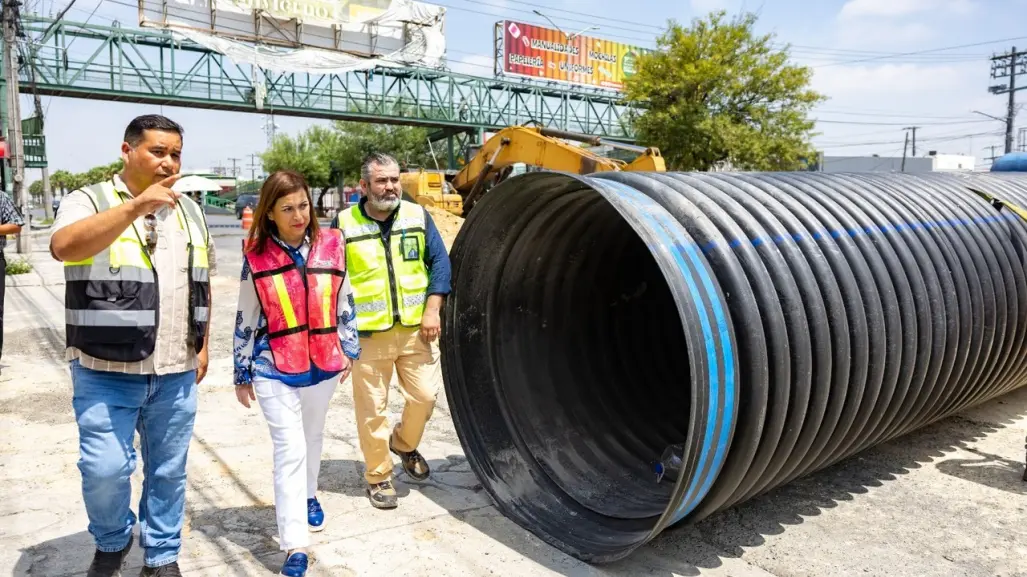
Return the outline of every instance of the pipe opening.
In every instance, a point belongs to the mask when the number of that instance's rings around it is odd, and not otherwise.
[[[661,515],[672,493],[673,483],[656,483],[652,464],[668,445],[685,442],[690,397],[687,347],[670,288],[648,248],[619,213],[597,193],[586,189],[538,211],[512,245],[496,280],[495,322],[497,366],[514,433],[519,435],[542,471],[573,499],[599,514],[623,518],[643,518]]]
[[[485,195],[465,221],[451,251],[453,288],[444,311],[442,365],[453,422],[471,467],[502,513],[552,546],[583,560],[600,564],[622,558],[670,525],[702,518],[866,449],[1027,383],[1027,364],[1012,362],[1026,354],[1027,224],[1027,180],[963,175],[842,175],[815,173],[605,174],[584,176],[532,172],[505,181]],[[657,483],[652,464],[668,445],[683,443],[680,478]]]
[[[462,442],[479,448],[466,453],[507,515],[517,516],[544,530],[536,534],[596,558],[633,549],[654,532],[675,494],[673,474],[657,482],[657,462],[668,446],[688,443],[692,398],[689,348],[674,294],[652,250],[617,209],[597,191],[574,177],[549,173],[509,181],[486,196],[468,218],[453,250],[455,298],[447,304],[446,378],[448,394]],[[518,191],[507,184],[518,184],[531,191]]]

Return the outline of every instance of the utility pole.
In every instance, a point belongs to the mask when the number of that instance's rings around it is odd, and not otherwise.
[[[908,130],[905,134],[905,140],[904,144],[903,153],[900,172],[905,172],[906,159],[906,155],[909,143],[909,134]]]
[[[992,153],[990,157],[986,157],[986,159],[990,161],[992,164],[998,158],[995,153],[995,149],[999,147],[996,145],[990,145],[992,146],[984,147],[985,151],[986,150],[990,149]]]
[[[53,212],[53,196],[49,179],[48,166],[41,166],[41,173],[45,215],[48,220],[52,220],[55,216]],[[36,89],[34,69],[30,61],[29,67],[30,73],[30,80],[32,84],[35,114],[39,122],[41,136],[43,136],[43,141],[45,144],[45,126],[43,110],[41,104],[41,97]],[[45,156],[45,147],[44,149],[44,158]]]
[[[1027,83],[1017,86],[1017,77],[1027,75],[1027,51],[1017,52],[1015,45],[1009,53],[992,57],[991,77],[997,79],[1008,78],[1008,85],[992,85],[988,91],[995,95],[1008,94],[1008,98],[1006,124],[1005,153],[1013,152],[1013,135],[1016,112],[1015,95],[1017,91],[1027,89]]]
[[[229,158],[229,159],[232,163],[232,174],[233,178],[237,177],[238,173],[237,166],[236,162],[242,159],[236,158]]]
[[[24,163],[23,140],[21,126],[20,101],[16,38],[16,28],[19,18],[20,1],[16,0],[3,0],[2,12],[3,36],[3,69],[6,92],[8,115],[8,145],[12,170],[12,193],[14,202],[27,221],[29,215],[27,190],[24,186]],[[17,253],[24,254],[30,252],[30,237],[26,231],[17,235]]]
[[[35,69],[32,64],[36,56],[33,42],[30,46],[30,62],[28,67],[30,74],[30,80],[32,88],[35,114],[39,121],[41,135],[45,144],[45,126],[44,115],[41,103],[41,98],[36,87]],[[44,211],[47,219],[52,220],[55,216],[53,212],[53,196],[50,184],[48,166],[42,166],[41,171],[44,205]],[[50,32],[72,7],[76,0],[71,0],[58,14],[39,39],[40,43],[45,41]],[[46,157],[44,147],[44,158]]]
[[[256,182],[256,169],[260,166],[256,162],[257,155],[255,153],[251,153],[249,156],[251,160],[249,167],[251,171],[251,181]]]
[[[1027,127],[1023,127],[1019,129],[1018,136],[1018,150],[1022,152],[1027,152]]]
[[[916,130],[921,127],[916,126],[909,127],[905,127],[904,130],[912,130],[912,156],[914,159],[917,155],[916,150]]]

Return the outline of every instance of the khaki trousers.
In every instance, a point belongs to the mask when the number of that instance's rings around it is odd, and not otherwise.
[[[366,466],[365,479],[372,484],[392,479],[393,463],[389,448],[390,434],[394,448],[400,451],[412,451],[418,447],[426,425],[433,412],[442,380],[438,339],[429,345],[422,340],[418,329],[396,326],[392,330],[361,338],[361,353],[352,370],[353,394],[359,440]],[[386,415],[389,389],[395,367],[405,404],[400,422],[391,430]]]

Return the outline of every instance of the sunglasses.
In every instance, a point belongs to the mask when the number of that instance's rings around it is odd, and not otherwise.
[[[154,214],[148,214],[144,220],[144,225],[146,232],[146,245],[148,250],[151,255],[154,254],[157,244],[158,237],[156,229],[157,220]]]

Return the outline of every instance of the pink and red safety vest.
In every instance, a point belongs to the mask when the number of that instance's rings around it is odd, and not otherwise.
[[[248,249],[244,254],[250,267],[258,298],[267,320],[270,345],[276,367],[284,373],[300,374],[310,371],[311,364],[324,371],[340,371],[343,367],[343,354],[337,331],[337,306],[338,296],[345,273],[345,242],[339,229],[321,229],[317,239],[310,248],[305,267],[301,270],[289,254],[274,239],[268,239],[261,253]]]

